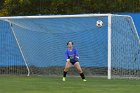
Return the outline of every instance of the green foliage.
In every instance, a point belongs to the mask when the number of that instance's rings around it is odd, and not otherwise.
[[[123,12],[140,12],[140,0],[0,0],[0,16],[6,16],[23,15],[28,15],[45,14],[70,14],[87,13],[106,13]]]

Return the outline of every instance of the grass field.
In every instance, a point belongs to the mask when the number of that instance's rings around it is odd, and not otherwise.
[[[78,77],[68,77],[66,82],[62,82],[61,79],[61,77],[25,77],[19,76],[21,77],[15,76],[0,76],[0,93],[140,93],[140,80],[119,79],[108,80],[104,78],[87,78],[88,81],[86,82],[80,81],[82,80]]]

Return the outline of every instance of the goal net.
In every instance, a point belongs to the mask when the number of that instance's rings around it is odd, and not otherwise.
[[[66,44],[67,41],[71,40],[74,42],[74,46],[78,51],[80,55],[80,63],[83,70],[86,76],[105,76],[109,78],[117,78],[117,77],[121,78],[125,77],[132,78],[130,77],[136,78],[140,77],[140,54],[139,38],[132,19],[130,16],[125,16],[106,14],[85,14],[81,15],[67,15],[45,16],[30,16],[8,17],[0,17],[0,38],[1,42],[0,47],[0,75],[38,75],[57,76],[61,76],[65,65],[64,53],[67,47]],[[68,73],[69,76],[77,76],[78,74],[73,66]],[[97,27],[96,22],[100,19],[103,23],[103,27]]]

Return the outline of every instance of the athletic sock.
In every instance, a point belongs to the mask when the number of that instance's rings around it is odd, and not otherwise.
[[[85,77],[83,73],[80,73],[81,78],[84,79],[85,79]]]
[[[64,71],[63,73],[63,77],[66,77],[67,72]]]

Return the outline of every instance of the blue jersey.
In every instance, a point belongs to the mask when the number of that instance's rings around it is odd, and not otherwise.
[[[65,59],[70,59],[70,62],[74,62],[78,61],[79,57],[79,55],[76,49],[74,47],[72,50],[66,49],[65,54]],[[77,59],[77,57],[78,57],[78,58]]]

